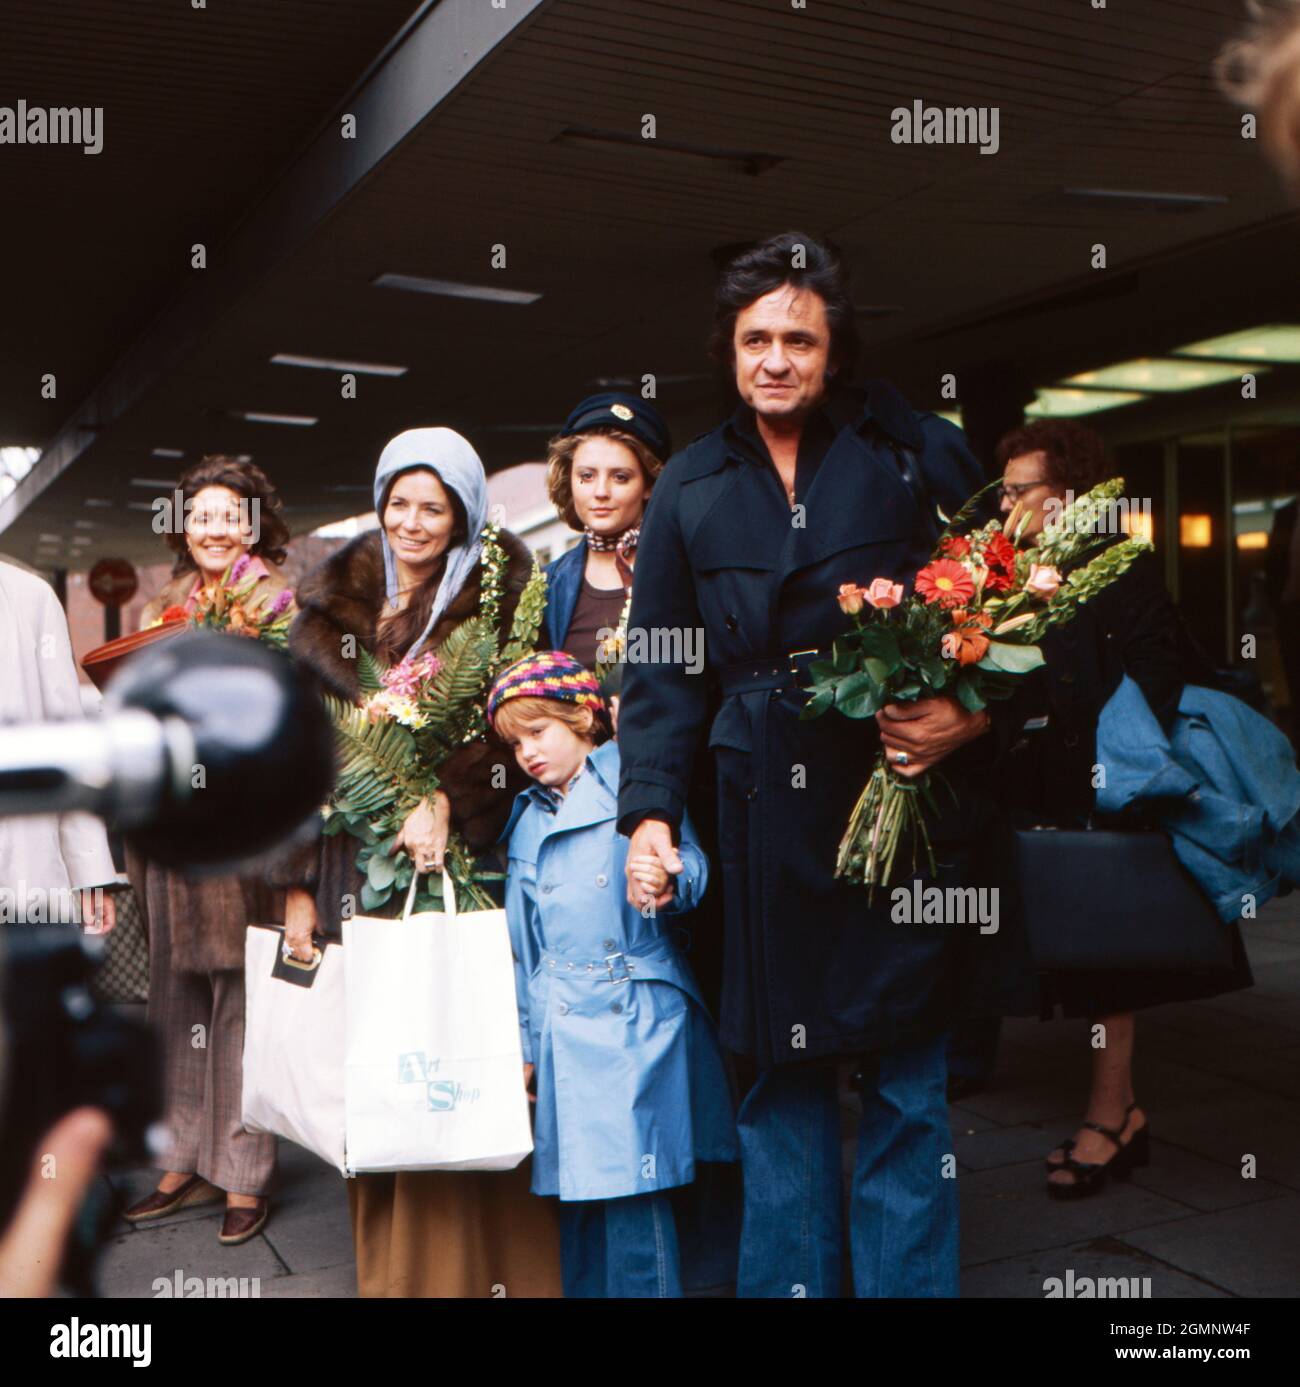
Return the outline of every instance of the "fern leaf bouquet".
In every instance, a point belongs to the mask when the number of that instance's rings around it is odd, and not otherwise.
[[[439,771],[456,750],[487,737],[484,703],[492,681],[501,668],[534,648],[545,604],[545,576],[535,563],[505,639],[500,638],[500,605],[505,558],[492,525],[483,533],[484,577],[479,614],[460,623],[435,651],[386,666],[367,650],[358,649],[359,704],[325,695],[335,727],[339,768],[333,795],[324,812],[324,834],[349,833],[363,844],[355,864],[365,879],[359,902],[363,910],[376,911],[407,891],[414,868],[408,854],[393,852],[402,824],[415,807],[439,788]],[[484,868],[455,833],[449,839],[445,862],[462,909],[491,909],[497,905],[484,885],[503,874]],[[442,909],[441,878],[429,874],[416,889],[415,910]]]

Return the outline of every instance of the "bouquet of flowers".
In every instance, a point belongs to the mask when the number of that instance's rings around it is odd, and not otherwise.
[[[289,587],[282,590],[273,602],[254,605],[249,602],[262,574],[253,568],[251,558],[245,553],[228,568],[214,589],[200,588],[192,610],[176,605],[168,607],[152,625],[156,626],[178,619],[186,619],[199,628],[259,639],[275,649],[287,650],[288,630],[294,617],[294,597]]]
[[[970,712],[1012,695],[1018,678],[1045,663],[1037,643],[1051,627],[1069,621],[1083,604],[1122,575],[1151,542],[1131,535],[1112,541],[1104,525],[1125,484],[1118,478],[1102,483],[1066,507],[1044,527],[1034,546],[1022,543],[1026,520],[1019,503],[1003,523],[995,519],[964,534],[987,487],[970,499],[943,531],[929,562],[917,573],[910,596],[901,584],[877,577],[866,587],[843,585],[838,594],[839,607],[854,620],[852,629],[832,643],[832,658],[811,664],[811,696],[800,717],[813,718],[833,708],[852,720],[873,717],[884,705],[949,694]],[[936,869],[925,813],[936,808],[931,772],[910,780],[896,775],[881,752],[840,844],[835,874],[874,888],[889,884],[901,847],[910,849],[912,871],[922,848],[932,874]]]
[[[545,604],[546,579],[536,564],[519,602],[507,639],[499,641],[500,607],[506,558],[497,538],[498,526],[488,525],[482,536],[484,574],[479,614],[459,624],[436,651],[386,667],[365,649],[358,650],[358,670],[363,697],[358,706],[325,694],[336,729],[339,768],[334,795],[324,811],[326,835],[346,831],[363,843],[356,865],[366,878],[360,897],[361,908],[372,912],[409,887],[413,866],[407,853],[394,856],[397,835],[411,810],[439,787],[438,770],[455,751],[486,736],[487,726],[483,711],[487,693],[499,670],[534,648]],[[449,841],[445,862],[460,904],[471,909],[496,908],[482,882],[500,879],[502,873],[483,870],[454,833]],[[441,881],[430,877],[416,891],[415,910],[441,909]]]

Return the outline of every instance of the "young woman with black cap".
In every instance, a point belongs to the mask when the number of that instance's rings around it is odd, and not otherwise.
[[[602,633],[618,628],[627,602],[641,520],[655,480],[671,452],[671,438],[665,422],[655,406],[633,394],[603,393],[586,398],[571,412],[562,430],[548,447],[548,493],[568,525],[582,533],[582,539],[547,567],[548,597],[545,619],[546,635],[551,648],[564,650],[590,668],[595,668]]]

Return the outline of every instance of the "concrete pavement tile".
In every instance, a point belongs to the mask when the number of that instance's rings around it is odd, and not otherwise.
[[[262,1286],[262,1298],[357,1298],[355,1267],[352,1262],[320,1270],[284,1276]]]
[[[954,1135],[954,1150],[960,1164],[972,1170],[981,1170],[1042,1160],[1053,1145],[1053,1134],[1034,1124],[1023,1124],[1011,1127],[994,1127],[968,1135]]]
[[[1046,1076],[1026,1084],[1017,1083],[1014,1087],[997,1087],[963,1100],[963,1108],[998,1125],[1009,1126],[1060,1119],[1068,1120],[1083,1111],[1087,1097],[1087,1075],[1081,1070],[1078,1074]]]
[[[1206,1068],[1216,1075],[1238,1079],[1253,1088],[1300,1100],[1300,1044],[1282,1049],[1262,1052],[1227,1051],[1217,1058],[1206,1061]]]
[[[172,1279],[178,1269],[184,1277],[216,1278],[257,1277],[264,1284],[285,1274],[283,1265],[260,1235],[236,1247],[222,1247],[217,1241],[217,1224],[204,1222],[183,1222],[125,1234],[113,1240],[104,1250],[100,1262],[100,1284],[104,1295],[111,1298],[147,1298],[155,1295],[155,1278]]]
[[[1227,1289],[1235,1295],[1250,1297],[1295,1297],[1300,1294],[1300,1197],[1290,1196],[1227,1210],[1204,1214],[1172,1224],[1123,1232],[1123,1241]]]
[[[1104,1237],[1085,1243],[1053,1248],[964,1269],[961,1274],[961,1295],[965,1298],[1045,1298],[1045,1282],[1052,1276],[1066,1282],[1066,1269],[1072,1269],[1076,1285],[1081,1278],[1122,1278],[1127,1284],[1131,1278],[1140,1278],[1137,1288],[1128,1283],[1125,1289],[1136,1289],[1140,1297],[1143,1290],[1142,1279],[1150,1278],[1150,1298],[1225,1298],[1227,1293],[1111,1238]]]
[[[335,1172],[329,1185],[301,1189],[272,1200],[271,1214],[263,1234],[292,1274],[319,1270],[355,1260],[345,1180]]]
[[[1257,1178],[1243,1179],[1240,1165],[1224,1165],[1163,1141],[1154,1135],[1151,1139],[1151,1165],[1133,1172],[1133,1183],[1204,1212],[1208,1212],[1286,1195],[1291,1192],[1285,1186]],[[1153,1131],[1159,1131],[1158,1118],[1153,1120]]]
[[[1300,1188],[1300,1103],[1260,1091],[1234,1086],[1202,1101],[1173,1105],[1152,1117],[1152,1131],[1163,1140],[1226,1166],[1240,1169],[1244,1155],[1256,1157],[1256,1176],[1294,1188]]]
[[[1016,1256],[1047,1247],[1061,1246],[1189,1215],[1189,1209],[1150,1191],[1124,1182],[1110,1182],[1098,1196],[1074,1201],[1057,1201],[1045,1192],[1046,1174],[1038,1161],[963,1174],[959,1183],[962,1259],[966,1265]]]
[[[999,1124],[974,1112],[967,1105],[970,1099],[964,1099],[961,1104],[949,1104],[949,1126],[954,1138],[961,1136],[968,1136],[976,1132],[995,1129]]]
[[[1295,1038],[1288,1027],[1272,1024],[1258,1015],[1258,1007],[1250,1004],[1255,1000],[1255,990],[1232,995],[1246,1000],[1246,1005],[1233,1008],[1217,1006],[1218,1000],[1182,1003],[1175,1006],[1156,1008],[1140,1014],[1138,1025],[1138,1042],[1140,1046],[1145,1032],[1161,1030],[1230,1047],[1260,1049],[1275,1045],[1294,1044]]]

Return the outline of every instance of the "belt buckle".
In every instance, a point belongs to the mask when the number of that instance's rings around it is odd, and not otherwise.
[[[631,975],[634,965],[627,962],[625,955],[622,951],[604,957],[604,961],[609,975],[607,979],[603,980],[615,985],[631,980]],[[615,970],[620,959],[623,971],[621,976],[615,976]]]
[[[794,663],[798,657],[806,655],[816,655],[820,652],[818,647],[788,652],[787,656],[788,670],[797,687],[803,687],[800,683],[801,676],[807,673],[806,669],[801,669]]]

